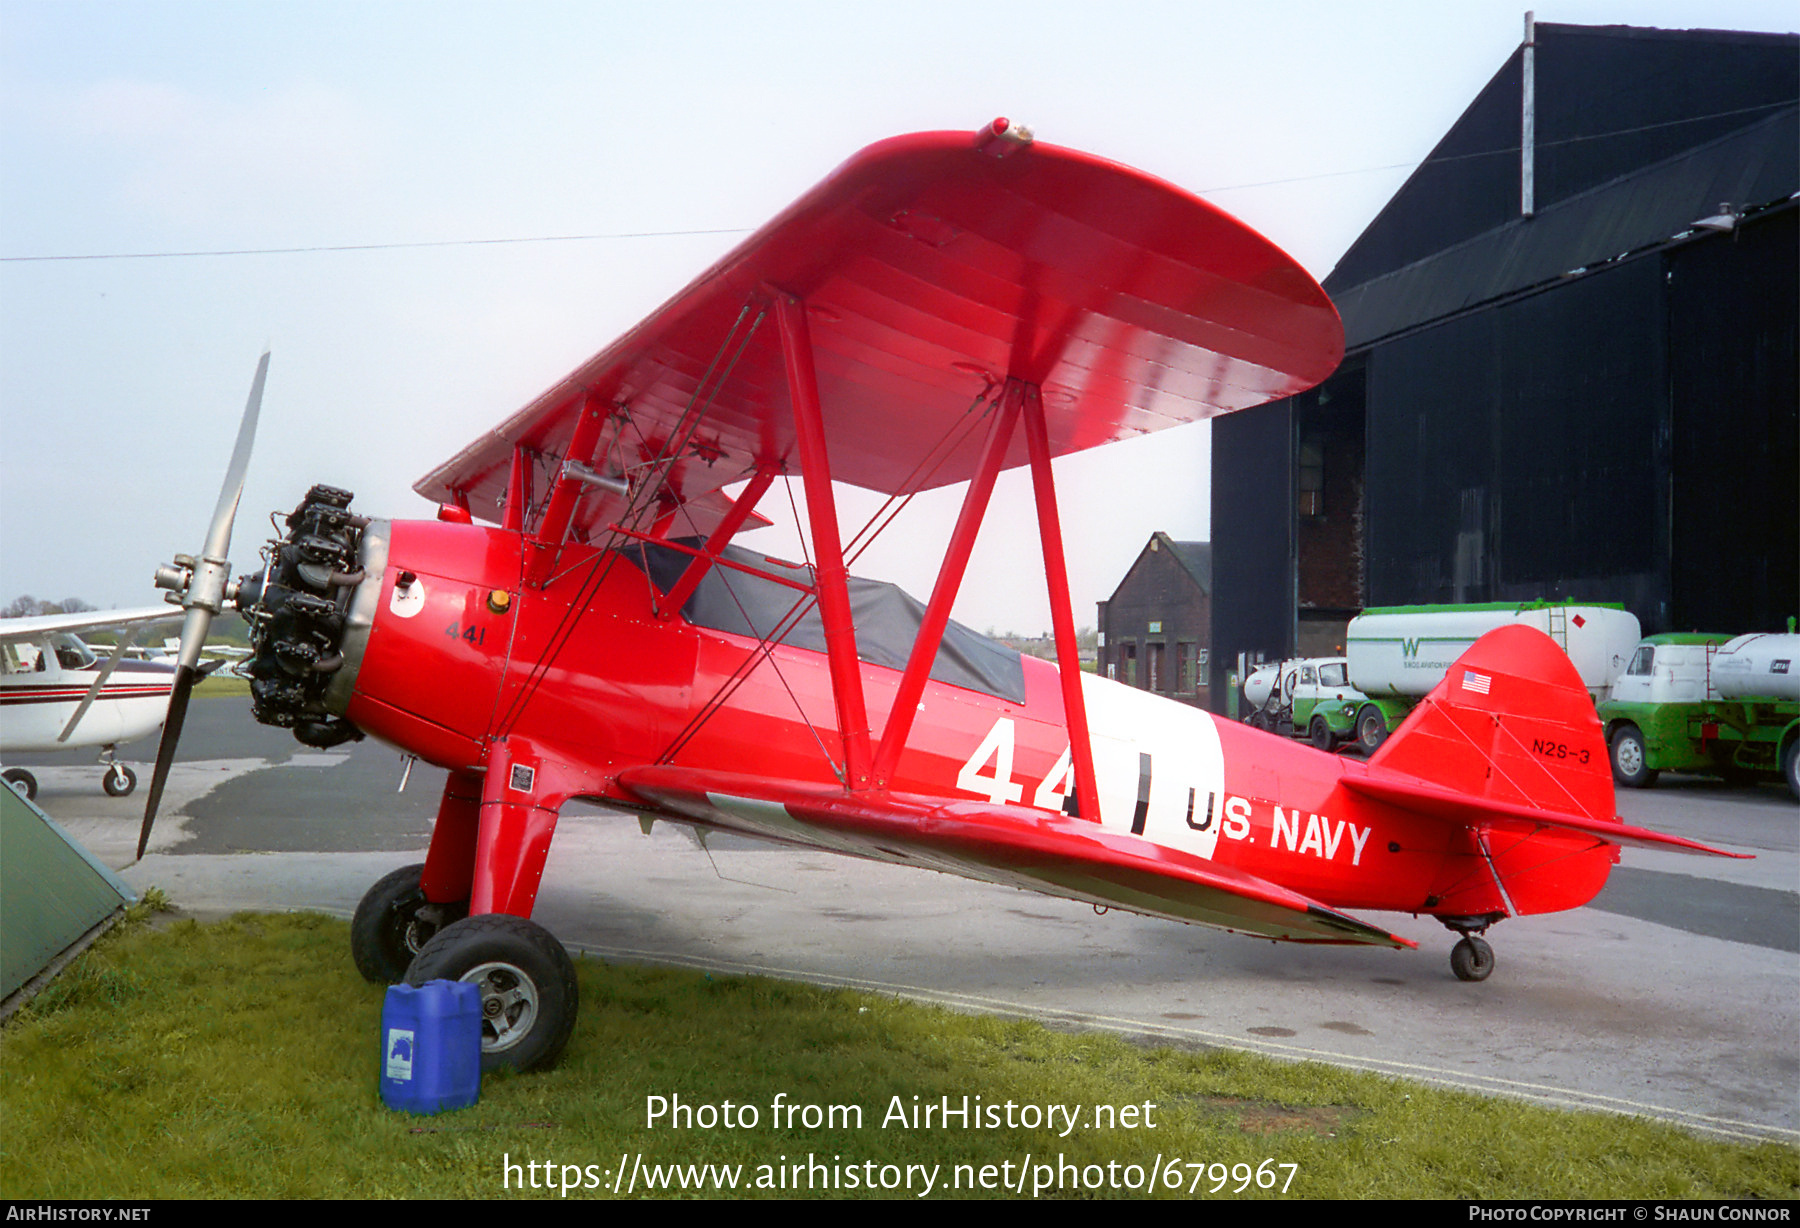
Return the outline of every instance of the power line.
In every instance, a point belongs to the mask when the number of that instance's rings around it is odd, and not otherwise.
[[[647,238],[751,234],[753,227],[707,229],[600,233],[592,234],[305,246],[270,248],[11,256],[0,256],[0,263],[57,262],[308,254],[638,239]],[[1201,189],[1197,194],[1204,195],[1277,186],[1426,166],[1518,153],[1521,146],[1515,145],[1480,151],[1425,159],[1417,163],[1405,162]],[[1784,101],[1589,135],[1536,143],[1539,150],[1792,107],[1796,103]]]
[[[541,236],[307,246],[271,248],[12,256],[0,257],[0,262],[57,262],[95,260],[159,259],[261,255],[277,255],[479,246],[669,237],[742,234],[750,233],[750,227],[667,231],[602,233],[581,235]]]

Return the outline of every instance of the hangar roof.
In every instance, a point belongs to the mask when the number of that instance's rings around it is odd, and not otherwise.
[[[1682,236],[1726,201],[1740,215],[1782,206],[1800,187],[1796,115],[1800,113],[1800,35],[1538,24],[1534,30],[1535,213],[1520,216],[1520,163],[1523,48],[1515,52],[1348,251],[1324,283],[1342,313],[1351,350],[1411,327]]]
[[[1700,147],[1563,200],[1528,217],[1517,217],[1480,235],[1355,286],[1331,292],[1345,325],[1347,350],[1363,348],[1410,327],[1553,282],[1644,249],[1694,235],[1695,221],[1718,213],[1722,203],[1748,217],[1789,203],[1800,184],[1800,111],[1796,106]]]

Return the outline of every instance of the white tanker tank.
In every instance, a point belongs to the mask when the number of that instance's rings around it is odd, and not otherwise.
[[[1253,671],[1244,681],[1242,691],[1244,698],[1253,711],[1266,707],[1279,679],[1280,664],[1271,664],[1262,666]]]
[[[1565,649],[1592,696],[1603,697],[1631,659],[1641,635],[1636,616],[1616,605],[1532,602],[1374,608],[1353,619],[1348,626],[1346,645],[1351,685],[1367,696],[1417,700],[1438,684],[1452,663],[1484,633],[1505,625],[1524,624],[1544,632]]]
[[[1711,663],[1712,685],[1719,697],[1726,700],[1765,699],[1800,701],[1800,635],[1791,634],[1752,634],[1734,638],[1717,650]]]

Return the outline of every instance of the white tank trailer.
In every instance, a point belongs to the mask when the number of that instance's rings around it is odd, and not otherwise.
[[[1323,750],[1352,740],[1366,753],[1372,753],[1410,710],[1443,679],[1452,663],[1486,632],[1514,623],[1532,626],[1548,635],[1566,651],[1595,701],[1603,699],[1629,664],[1641,636],[1637,617],[1617,605],[1534,602],[1370,608],[1349,623],[1345,658],[1285,662],[1261,668],[1245,680],[1243,694],[1253,708],[1248,720],[1259,727],[1296,737],[1308,737]],[[1330,688],[1306,685],[1309,665],[1321,683],[1334,663],[1340,673]]]
[[[1729,700],[1760,699],[1800,701],[1800,634],[1751,634],[1734,638],[1718,649],[1712,660],[1712,685],[1719,698]]]
[[[1642,633],[1637,617],[1619,606],[1535,602],[1372,608],[1350,621],[1346,645],[1351,685],[1369,697],[1417,701],[1440,682],[1451,664],[1485,632],[1514,623],[1532,626],[1552,637],[1567,653],[1593,697],[1603,699],[1630,661]]]

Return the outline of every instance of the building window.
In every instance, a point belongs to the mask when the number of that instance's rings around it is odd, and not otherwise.
[[[1166,676],[1164,659],[1165,645],[1159,642],[1154,642],[1147,645],[1148,670],[1147,689],[1154,692],[1166,691]]]
[[[1303,442],[1300,449],[1297,487],[1298,493],[1298,516],[1305,518],[1320,518],[1325,514],[1323,493],[1324,481],[1324,459],[1322,442],[1315,436]]]
[[[1191,641],[1180,641],[1176,647],[1176,671],[1175,688],[1177,694],[1193,694],[1196,689],[1196,644]]]

